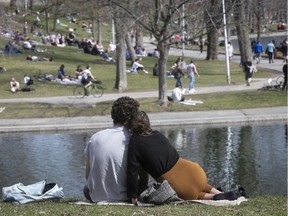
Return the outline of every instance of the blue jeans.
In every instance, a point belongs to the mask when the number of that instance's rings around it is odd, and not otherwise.
[[[181,78],[177,78],[176,83],[177,85],[177,82],[182,90],[183,87],[182,79]]]
[[[189,75],[190,80],[189,87],[189,91],[193,89],[194,89],[194,85],[195,81],[194,74],[193,75]]]

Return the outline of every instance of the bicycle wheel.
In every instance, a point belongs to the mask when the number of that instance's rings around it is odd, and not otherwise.
[[[271,89],[274,90],[280,89],[280,87],[277,81],[276,80],[272,80],[271,85]]]
[[[76,86],[78,87],[75,87],[73,92],[75,97],[78,98],[83,98],[85,96],[85,92],[84,87],[80,86]]]
[[[97,85],[95,84],[91,90],[91,94],[95,97],[99,97],[98,98],[102,96],[104,92],[104,90],[102,86],[101,85]]]
[[[281,89],[282,87],[283,89],[284,80],[284,76],[281,76],[277,77],[276,81]]]

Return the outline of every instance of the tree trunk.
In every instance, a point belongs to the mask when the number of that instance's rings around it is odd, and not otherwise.
[[[95,17],[94,16],[93,14],[92,21],[92,36],[95,40],[96,36],[96,31],[97,21]]]
[[[121,19],[116,17],[115,22],[116,42],[117,45],[116,50],[117,61],[116,62],[116,78],[114,88],[118,89],[119,92],[122,92],[127,90],[127,81],[126,64],[125,47],[125,43],[126,29],[122,21],[118,19]]]
[[[128,51],[129,51],[131,59],[131,66],[135,60],[137,57],[137,56],[132,43],[131,38],[128,32],[127,31],[125,38],[126,43]]]
[[[158,42],[157,49],[159,50],[160,56],[159,60],[158,61],[159,78],[158,81],[159,94],[158,103],[162,106],[167,106],[167,84],[166,67],[168,58],[169,46],[169,42],[167,39],[166,41],[162,41]]]
[[[100,19],[100,17],[97,18],[97,22],[98,32],[97,30],[98,34],[98,37],[97,37],[99,44],[102,44],[102,23]]]
[[[48,21],[49,17],[47,9],[45,7],[45,19],[46,27],[46,31],[48,35],[50,34],[49,27],[49,22]]]
[[[206,60],[217,60],[218,58],[218,37],[219,39],[218,35],[218,31],[213,27],[209,29],[207,29],[207,42],[208,40],[207,49],[207,53]]]
[[[245,6],[247,2],[244,0],[235,0],[235,8],[236,6],[237,10],[235,10],[235,20],[236,28],[238,39],[240,53],[241,57],[241,62],[239,63],[242,63],[248,60],[251,61],[252,61],[252,54],[250,45],[249,34],[249,27],[248,27],[246,19],[245,20],[246,15]]]
[[[138,27],[136,27],[136,46],[144,47],[143,46],[143,33],[142,28]]]
[[[29,8],[32,12],[34,8],[34,0],[29,0]]]
[[[218,39],[219,37],[218,28],[219,30],[222,22],[222,18],[219,17],[219,13],[221,4],[219,0],[209,0],[208,3],[208,9],[205,13],[206,24],[207,32],[207,39],[208,43],[207,48],[207,54],[206,59],[209,60],[217,60],[218,58]]]
[[[53,6],[55,7],[55,10],[53,16],[53,31],[55,32],[57,28],[57,22],[59,11],[59,6],[57,5]]]
[[[17,0],[10,0],[10,8],[16,10],[17,8]]]

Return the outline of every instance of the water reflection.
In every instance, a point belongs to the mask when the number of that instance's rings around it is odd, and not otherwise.
[[[287,125],[283,122],[273,122],[269,123],[261,124],[254,123],[249,125],[243,124],[193,126],[177,127],[166,127],[156,128],[167,136],[183,158],[198,162],[203,167],[207,174],[209,183],[215,186],[220,186],[226,190],[233,188],[238,185],[243,185],[250,195],[267,194],[287,194]],[[83,153],[86,143],[95,131],[71,131],[69,132],[25,133],[18,133],[0,134],[0,187],[6,186],[20,182],[27,184],[46,179],[50,182],[56,182],[64,188],[64,192],[67,197],[82,197],[82,188],[85,182],[85,158]]]

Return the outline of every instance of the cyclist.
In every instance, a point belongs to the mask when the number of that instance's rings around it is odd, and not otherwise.
[[[92,81],[96,81],[96,80],[92,74],[91,71],[91,67],[88,65],[87,65],[85,70],[82,73],[82,78],[81,82],[85,88],[85,95],[89,95],[88,94],[87,88],[92,85]]]
[[[82,78],[81,83],[83,84],[85,88],[88,88],[91,84],[92,86],[92,81],[95,81],[96,80],[92,74],[91,71],[91,67],[88,65],[87,65],[85,70],[82,73]]]

